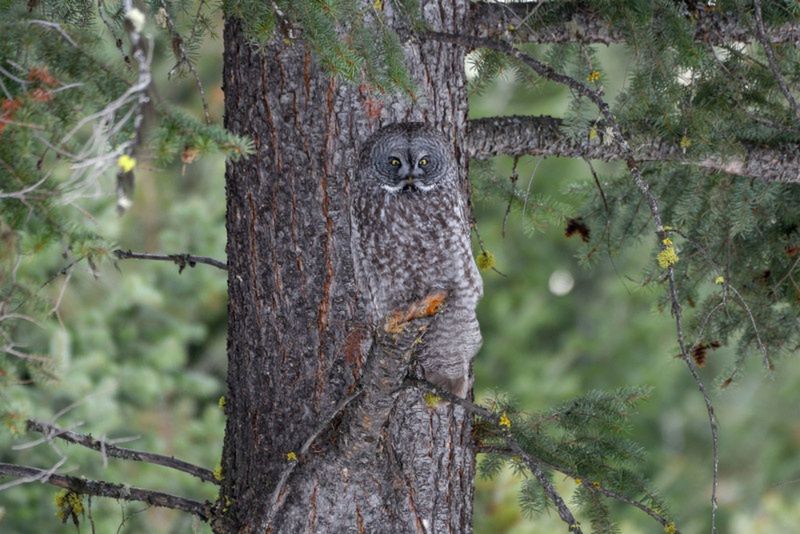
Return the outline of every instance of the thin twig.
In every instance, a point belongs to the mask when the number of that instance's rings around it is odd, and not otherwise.
[[[800,254],[798,254],[798,257],[790,267],[785,275],[776,283],[774,287],[776,291],[777,291],[781,284],[788,279],[791,279],[791,275],[794,270],[800,263]]]
[[[159,254],[141,253],[117,249],[112,253],[119,259],[137,259],[142,260],[165,261],[173,262],[179,266],[181,273],[186,266],[193,267],[198,263],[205,264],[227,271],[227,265],[225,262],[209,257],[186,254]]]
[[[480,234],[477,223],[475,219],[473,214],[470,214],[470,227],[474,232],[476,236],[479,246],[483,255],[489,256],[490,254],[486,248],[483,240]],[[500,271],[493,265],[490,269],[499,275],[507,278],[506,274]]]
[[[122,39],[117,34],[111,22],[106,16],[106,7],[103,0],[97,0],[98,14],[100,18],[108,30],[114,40],[115,46],[120,52],[125,63],[129,63],[129,59],[122,46]]]
[[[583,159],[589,168],[603,203],[606,215],[605,220],[605,226],[604,233],[606,241],[606,252],[612,268],[628,294],[632,294],[625,280],[620,274],[612,253],[611,234],[611,212],[608,202],[597,173],[590,159],[584,157]],[[592,252],[587,255],[587,258],[591,256]]]
[[[96,534],[96,528],[93,516],[92,507],[92,497],[90,494],[87,498],[87,515],[89,522],[92,534]]]
[[[204,481],[219,484],[215,478],[212,471],[170,456],[163,455],[119,447],[104,440],[95,439],[91,435],[81,434],[44,422],[30,419],[27,422],[27,430],[43,434],[46,440],[59,439],[86,447],[93,450],[102,452],[106,456],[159,465],[187,473]]]
[[[0,67],[0,73],[4,75],[24,87],[28,85],[27,81],[14,75],[13,74],[2,67]]]
[[[171,16],[165,0],[160,0],[160,4],[164,14],[164,19],[171,35],[173,51],[177,58],[177,63],[169,70],[168,78],[182,65],[186,65],[193,77],[201,99],[206,124],[210,124],[211,120],[207,101],[203,85],[195,66],[188,57],[183,38],[179,33]]]
[[[734,286],[728,285],[727,287],[736,295],[737,299],[748,316],[751,322],[756,339],[763,356],[762,357],[765,368],[769,371],[774,371],[774,365],[770,358],[768,351],[760,336],[759,330],[752,312],[749,306],[739,291]]]
[[[38,468],[14,464],[0,463],[0,476],[12,477],[30,482],[37,481],[66,489],[82,495],[90,495],[132,501],[138,501],[161,507],[179,510],[196,515],[204,521],[208,521],[211,516],[211,504],[192,500],[162,492],[149,490],[103,481],[54,474]]]
[[[766,370],[770,372],[774,370],[774,365],[771,359],[767,348],[761,338],[759,329],[751,309],[742,295],[735,286],[730,283],[730,277],[724,277],[723,299],[721,303],[713,308],[702,323],[700,331],[702,333],[712,313],[721,305],[725,305],[727,301],[727,295],[726,291],[729,289],[734,293],[738,302],[747,315],[751,322],[758,346],[762,353],[762,359]],[[702,255],[709,264],[718,269],[720,267],[706,248],[695,240],[679,230],[673,228],[673,232],[685,239]]]
[[[513,160],[512,171],[509,180],[511,184],[511,189],[508,200],[502,223],[501,235],[504,239],[506,236],[506,226],[511,210],[513,201],[516,196],[517,181],[519,177],[517,169],[519,161],[521,157],[520,155],[516,155]]]
[[[761,0],[754,0],[754,10],[756,25],[756,35],[759,42],[762,46],[764,50],[768,60],[770,68],[781,90],[789,104],[797,119],[800,120],[800,108],[795,98],[787,84],[778,66],[772,47],[767,38],[762,15],[762,11]]]
[[[603,203],[607,218],[610,222],[610,211],[608,203],[597,173],[591,161],[587,158],[583,158],[589,169],[591,173]]]
[[[137,515],[145,512],[151,509],[149,505],[142,508],[134,511],[130,513],[126,513],[124,504],[120,502],[120,509],[122,517],[122,520],[118,526],[115,534],[121,534],[126,523],[132,518]]]
[[[61,26],[57,23],[49,21],[41,20],[37,20],[27,20],[26,23],[28,24],[37,25],[53,29],[59,33],[66,41],[74,47],[78,48],[78,45]]]

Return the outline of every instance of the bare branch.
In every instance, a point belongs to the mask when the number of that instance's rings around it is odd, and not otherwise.
[[[59,439],[86,447],[112,457],[159,465],[187,473],[200,479],[215,484],[220,484],[215,478],[212,471],[169,456],[118,447],[104,440],[95,439],[90,435],[81,434],[30,418],[27,422],[27,430],[43,434],[46,440]]]
[[[203,503],[161,492],[149,490],[108,482],[54,474],[42,469],[14,464],[0,463],[0,476],[4,476],[24,479],[28,482],[38,481],[70,490],[78,494],[105,497],[130,501],[138,501],[161,507],[179,510],[196,515],[204,521],[208,521],[212,515],[210,502]]]
[[[548,43],[572,43],[577,42],[607,44],[625,42],[625,37],[620,28],[613,27],[589,6],[568,2],[535,3],[531,2],[472,2],[472,35],[484,38],[500,37],[509,38],[517,42]],[[699,12],[696,19],[694,39],[716,45],[736,41],[743,42],[752,42],[753,36],[748,24],[744,23],[738,14]],[[779,26],[764,28],[765,38],[772,43],[800,43],[800,23],[786,23]],[[534,16],[558,21],[544,24],[533,24]]]
[[[627,159],[626,153],[617,143],[606,144],[599,140],[591,140],[587,137],[583,142],[570,138],[562,129],[563,123],[562,119],[545,116],[510,116],[475,119],[470,121],[466,148],[471,158],[484,159],[501,154],[513,156],[525,155],[570,157],[608,161]],[[747,146],[745,154],[737,157],[705,156],[698,159],[692,159],[686,156],[680,146],[660,141],[650,141],[632,147],[635,160],[642,162],[665,161],[694,166],[739,176],[753,177],[769,182],[800,183],[800,144],[787,144],[774,148]]]
[[[171,254],[167,255],[159,254],[141,253],[118,249],[112,253],[119,259],[134,259],[160,261],[169,261],[179,265],[179,272],[183,271],[187,265],[193,268],[198,263],[210,265],[221,270],[227,270],[227,265],[225,262],[209,257],[186,254]]]
[[[67,458],[62,457],[49,469],[40,471],[39,473],[33,475],[21,477],[0,485],[0,492],[1,492],[13,487],[35,481],[47,481],[48,478],[66,462]]]

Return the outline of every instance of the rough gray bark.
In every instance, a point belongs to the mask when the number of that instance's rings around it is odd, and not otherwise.
[[[484,38],[504,37],[519,42],[546,43],[563,43],[576,42],[608,44],[625,42],[625,28],[613,27],[593,10],[590,2],[560,2],[474,2],[471,7],[473,24],[471,28],[473,35]],[[749,23],[743,22],[738,13],[719,13],[713,10],[692,11],[696,40],[713,44],[729,43],[734,41],[749,42],[754,41],[754,34]],[[800,43],[800,25],[787,23],[765,28],[765,39],[772,43]],[[688,8],[686,14],[690,16]]]
[[[224,86],[227,128],[253,137],[256,155],[229,165],[226,173],[229,289],[229,364],[222,490],[224,511],[213,527],[219,532],[471,532],[474,461],[469,418],[461,407],[445,403],[431,408],[425,404],[421,391],[397,388],[397,372],[405,373],[408,338],[377,343],[372,356],[363,355],[364,340],[371,334],[354,283],[350,248],[349,187],[361,142],[375,129],[390,122],[420,120],[436,125],[454,142],[462,180],[466,183],[467,155],[461,148],[466,132],[467,99],[461,47],[440,43],[406,43],[406,54],[417,91],[416,102],[398,94],[379,104],[365,86],[353,87],[328,77],[300,38],[285,43],[282,36],[260,51],[248,44],[236,20],[226,21]],[[425,20],[434,28],[453,32],[464,27],[468,9],[466,0],[432,0],[423,2]],[[299,455],[297,464],[286,459],[289,452]],[[394,19],[386,2],[387,19]]]
[[[509,116],[470,120],[465,148],[470,158],[485,159],[501,154],[515,156],[521,155],[571,157],[609,161],[626,159],[626,155],[619,145],[603,143],[603,136],[608,134],[599,126],[597,138],[591,139],[576,140],[564,131],[562,119],[545,116]],[[723,172],[739,176],[753,177],[766,181],[792,183],[800,183],[800,144],[786,143],[777,148],[766,148],[754,145],[744,147],[744,153],[727,157],[717,155],[701,156],[686,155],[679,145],[658,140],[633,143],[636,160],[643,162],[660,161],[677,162]]]

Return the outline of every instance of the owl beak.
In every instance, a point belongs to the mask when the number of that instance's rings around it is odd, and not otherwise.
[[[399,183],[406,185],[410,185],[412,184],[414,180],[414,176],[409,173],[405,172],[399,175]]]

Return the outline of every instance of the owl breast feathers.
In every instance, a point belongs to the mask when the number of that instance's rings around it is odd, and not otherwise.
[[[448,291],[446,307],[426,334],[418,359],[426,379],[464,398],[471,387],[470,365],[482,342],[474,308],[482,294],[482,283],[472,255],[466,205],[451,145],[436,131],[420,123],[398,123],[381,129],[370,137],[363,148],[352,188],[351,216],[352,246],[357,282],[373,321],[379,321],[392,311],[437,290]]]

